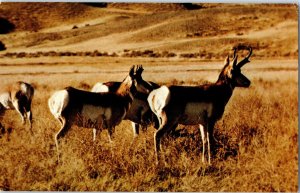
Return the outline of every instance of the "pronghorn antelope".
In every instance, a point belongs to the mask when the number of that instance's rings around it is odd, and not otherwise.
[[[115,93],[110,92],[106,93],[95,93],[76,89],[72,87],[68,87],[62,90],[56,92],[49,98],[48,102],[49,108],[54,117],[61,123],[61,128],[55,136],[55,141],[57,150],[58,152],[58,140],[66,134],[69,129],[73,124],[89,128],[94,128],[98,130],[107,129],[110,143],[114,127],[116,126],[122,121],[131,105],[136,89],[135,87],[136,83],[133,73],[134,67],[130,69],[129,75],[124,80],[118,89]]]
[[[214,143],[213,133],[213,129],[216,121],[220,119],[224,113],[225,107],[231,96],[235,87],[249,87],[251,82],[241,73],[241,67],[250,62],[249,59],[252,53],[252,48],[248,47],[249,53],[243,60],[238,63],[237,62],[236,48],[235,48],[233,61],[229,62],[229,55],[225,60],[225,64],[216,83],[197,86],[194,87],[190,86],[172,86],[168,87],[164,86],[152,91],[149,95],[148,100],[150,106],[153,112],[158,116],[160,125],[154,136],[155,149],[158,163],[160,159],[160,141],[164,134],[176,128],[178,124],[189,125],[199,125],[200,132],[202,137],[203,146],[202,161],[205,162],[205,145],[208,149],[208,162],[211,163],[210,148],[210,143]]]
[[[20,81],[18,81],[1,89],[0,94],[0,114],[4,113],[5,110],[14,109],[20,114],[21,118],[23,124],[25,124],[27,118],[29,122],[30,126],[30,129],[31,133],[32,125],[32,117],[31,106],[32,100],[34,93],[34,89],[30,84]]]
[[[138,65],[136,69],[134,74],[137,85],[136,88],[137,88],[137,92],[135,96],[132,104],[124,119],[129,120],[131,121],[134,135],[134,137],[139,134],[139,128],[141,124],[144,129],[149,123],[154,122],[154,124],[157,128],[158,123],[156,123],[156,118],[150,108],[147,99],[149,93],[154,89],[158,88],[159,86],[158,84],[151,82],[145,81],[142,77],[143,68],[142,65]],[[91,91],[94,92],[116,92],[121,84],[121,82],[109,82],[103,83],[98,82],[94,86]],[[95,129],[94,131],[94,135],[93,139],[95,140]]]

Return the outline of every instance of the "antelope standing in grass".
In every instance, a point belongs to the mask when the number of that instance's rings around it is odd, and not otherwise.
[[[154,136],[155,149],[158,163],[160,159],[160,141],[164,134],[176,128],[178,124],[189,125],[199,125],[200,132],[202,137],[203,147],[202,161],[205,162],[205,151],[206,145],[208,150],[208,162],[211,163],[210,144],[214,142],[213,133],[214,126],[217,120],[221,118],[224,112],[226,105],[233,93],[235,87],[250,87],[250,81],[241,73],[241,69],[246,63],[250,62],[249,59],[252,53],[252,49],[248,47],[249,53],[243,60],[238,63],[237,62],[236,48],[235,48],[233,61],[231,63],[228,56],[225,60],[225,65],[222,70],[216,83],[197,86],[172,86],[168,87],[164,86],[152,91],[149,95],[148,100],[150,106],[152,110],[159,118],[160,126]]]
[[[123,81],[118,89],[115,93],[110,92],[106,93],[97,93],[80,90],[70,87],[64,89],[56,92],[49,98],[48,102],[49,108],[54,117],[61,123],[61,128],[55,136],[56,147],[58,152],[58,140],[66,134],[69,129],[73,124],[84,127],[90,128],[94,128],[98,130],[107,129],[110,143],[115,126],[119,124],[125,116],[132,103],[136,88],[135,89],[136,82],[134,78],[134,66],[130,70],[129,74]]]
[[[20,81],[19,81],[5,87],[1,88],[0,95],[0,115],[4,113],[5,110],[15,109],[20,115],[23,124],[25,124],[27,118],[30,125],[30,130],[32,133],[32,118],[31,105],[34,93],[34,89],[30,84]]]
[[[134,137],[139,134],[139,129],[140,125],[144,128],[152,122],[154,121],[154,126],[158,128],[158,124],[156,118],[150,108],[148,103],[147,98],[150,92],[154,89],[159,87],[159,85],[155,83],[146,81],[142,78],[143,67],[141,65],[136,68],[134,76],[137,83],[137,92],[135,96],[132,104],[124,119],[129,120],[131,121],[134,135]],[[94,92],[116,92],[120,86],[122,82],[109,82],[103,83],[98,82],[94,86],[91,91]],[[94,131],[94,135],[93,139],[95,140],[96,130],[92,130]]]

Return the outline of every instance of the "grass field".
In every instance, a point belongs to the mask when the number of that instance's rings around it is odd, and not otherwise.
[[[21,124],[19,117],[15,111],[7,111],[2,122],[7,131],[1,135],[0,172],[0,187],[4,190],[41,190],[106,191],[270,191],[295,191],[299,188],[297,184],[298,174],[298,92],[297,61],[255,61],[254,57],[251,63],[245,66],[243,72],[253,82],[249,89],[236,88],[221,120],[217,122],[215,133],[218,147],[211,166],[201,163],[201,141],[197,127],[187,126],[183,132],[185,136],[177,138],[165,137],[163,141],[165,164],[159,167],[155,166],[155,161],[153,141],[154,127],[149,128],[132,141],[133,135],[130,123],[126,120],[117,126],[113,146],[109,144],[106,131],[97,136],[96,142],[92,141],[92,130],[73,126],[69,133],[61,141],[62,159],[60,163],[56,163],[56,151],[53,137],[61,125],[50,114],[47,105],[47,100],[53,91],[71,85],[84,89],[89,89],[96,81],[121,80],[125,77],[131,64],[137,61],[144,64],[144,79],[167,84],[176,84],[193,85],[208,81],[215,81],[223,62],[217,61],[210,63],[206,62],[182,60],[177,62],[164,59],[160,59],[156,61],[129,59],[123,63],[116,62],[115,58],[101,58],[99,62],[106,62],[106,66],[98,66],[93,59],[87,60],[85,64],[79,64],[77,58],[65,58],[66,63],[74,61],[74,66],[60,65],[58,57],[58,64],[50,64],[37,67],[32,60],[25,67],[15,62],[15,66],[7,70],[3,67],[0,81],[8,83],[20,79],[31,82],[35,86],[36,90],[33,102],[33,113],[34,121],[33,125],[34,135],[30,134],[29,129]],[[26,74],[25,69],[32,69],[30,74]],[[159,65],[154,67],[153,62]]]
[[[298,4],[237,4],[183,3],[111,3],[105,4],[69,3],[15,3],[1,2],[0,7],[0,77],[0,87],[21,80],[32,84],[36,88],[32,106],[33,114],[33,136],[28,129],[29,125],[22,125],[19,115],[14,111],[7,111],[0,118],[1,123],[4,127],[0,132],[0,190],[73,191],[165,191],[204,192],[208,191],[288,192],[298,192],[298,24]],[[162,140],[164,163],[156,167],[154,151],[154,128],[150,127],[133,140],[133,134],[130,121],[123,121],[117,126],[113,144],[109,144],[106,130],[98,134],[96,142],[92,141],[92,129],[73,127],[60,142],[61,159],[58,164],[54,136],[61,126],[48,109],[47,100],[55,90],[70,86],[88,90],[97,82],[122,81],[133,64],[144,65],[143,79],[167,85],[196,85],[216,81],[226,55],[232,53],[232,48],[239,45],[247,45],[253,48],[251,62],[243,67],[242,72],[253,82],[249,88],[236,88],[226,108],[222,119],[217,122],[214,132],[217,144],[212,164],[208,165],[201,162],[202,146],[198,129],[192,126],[179,126],[181,137],[167,136]],[[239,50],[239,60],[248,52]]]

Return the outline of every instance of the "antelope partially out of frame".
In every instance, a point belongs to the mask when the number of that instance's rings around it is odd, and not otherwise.
[[[142,65],[138,65],[136,69],[134,74],[137,84],[136,89],[137,87],[137,92],[135,96],[132,104],[124,119],[126,120],[130,120],[132,124],[133,132],[135,138],[139,133],[139,129],[140,125],[144,128],[148,126],[150,123],[154,122],[154,126],[158,128],[158,124],[156,118],[156,117],[151,110],[148,103],[147,98],[150,92],[154,89],[158,88],[159,86],[158,84],[151,82],[145,81],[142,77],[143,68]],[[98,82],[94,86],[91,91],[94,92],[116,92],[120,86],[122,82],[109,82],[103,83]],[[92,130],[94,131],[94,135],[93,139],[95,140],[96,134],[96,130]]]
[[[15,109],[20,115],[23,124],[25,124],[27,118],[30,125],[30,130],[32,133],[32,118],[31,105],[34,94],[34,89],[30,84],[20,81],[19,81],[5,87],[1,88],[0,95],[0,115],[4,113],[5,111],[6,110]]]
[[[57,150],[59,153],[58,142],[59,138],[64,136],[73,124],[84,127],[90,128],[94,128],[98,130],[107,129],[110,143],[111,139],[115,127],[122,121],[131,105],[136,91],[136,82],[134,78],[134,65],[130,70],[129,74],[123,81],[118,89],[115,93],[110,92],[106,93],[97,93],[80,90],[70,87],[64,89],[56,92],[49,98],[48,102],[49,108],[54,117],[61,123],[61,128],[55,136],[55,142]]]
[[[164,134],[176,128],[178,124],[189,125],[199,125],[200,132],[202,137],[203,147],[202,161],[205,162],[205,146],[207,146],[208,152],[208,162],[211,163],[210,147],[210,143],[214,144],[213,132],[214,126],[217,120],[221,118],[224,112],[226,105],[233,93],[234,87],[249,87],[251,82],[241,73],[241,69],[246,63],[250,62],[249,59],[252,53],[252,48],[248,47],[249,53],[243,60],[238,63],[237,62],[236,48],[235,48],[233,61],[231,63],[228,56],[225,60],[225,65],[222,70],[216,83],[197,86],[172,86],[168,87],[164,86],[152,91],[149,95],[148,100],[150,106],[152,110],[159,118],[160,126],[154,136],[155,151],[157,158],[157,163],[159,163],[160,157],[160,141]]]

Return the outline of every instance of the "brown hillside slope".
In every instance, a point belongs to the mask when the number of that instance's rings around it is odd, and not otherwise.
[[[253,4],[201,4],[199,9],[189,10],[181,4],[150,4],[146,10],[147,4],[109,4],[106,8],[101,8],[84,4],[68,3],[54,3],[22,4],[16,3],[12,6],[5,3],[1,10],[10,10],[11,14],[9,18],[14,24],[18,24],[16,32],[1,36],[0,38],[8,48],[6,52],[21,51],[29,52],[46,51],[88,51],[115,52],[122,56],[123,50],[152,50],[160,52],[166,51],[178,54],[187,53],[199,53],[213,56],[217,58],[222,58],[225,51],[237,44],[251,44],[256,50],[256,56],[263,57],[297,57],[298,51],[297,7],[293,5]],[[15,12],[21,14],[20,18],[26,21],[21,25],[15,22],[19,18],[11,15]],[[23,30],[31,29],[36,32],[19,32]],[[165,7],[169,7],[166,11],[160,12]],[[27,7],[21,12],[23,7]]]
[[[68,21],[83,20],[87,18],[93,17],[93,8],[89,6],[83,4],[73,3],[46,3],[42,2],[34,3],[13,3],[5,2],[0,5],[0,17],[8,20],[15,25],[17,31],[37,31],[43,28],[56,26],[61,25]]]

